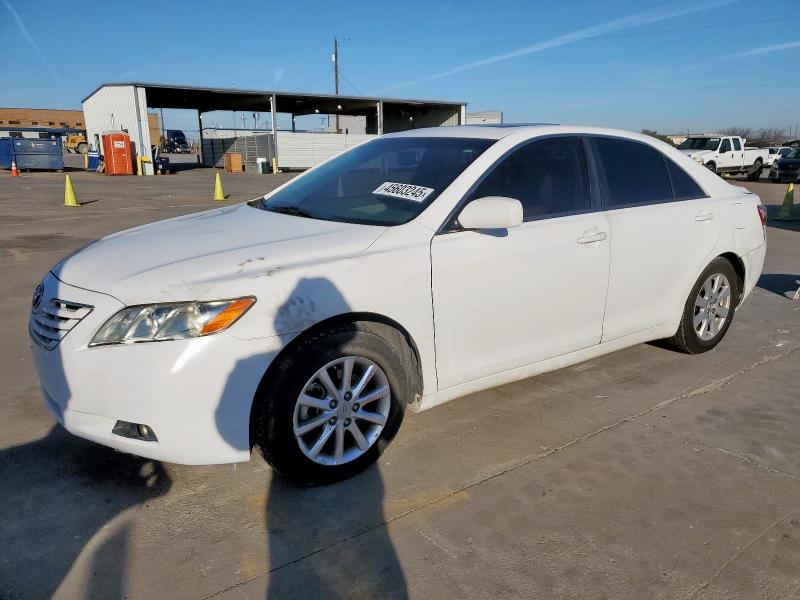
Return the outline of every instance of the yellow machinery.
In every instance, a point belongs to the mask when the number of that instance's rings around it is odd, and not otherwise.
[[[86,154],[88,150],[88,145],[84,134],[70,134],[65,137],[64,146],[69,152],[74,153]]]

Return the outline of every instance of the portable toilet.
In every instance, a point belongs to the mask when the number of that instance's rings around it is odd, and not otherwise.
[[[104,155],[105,169],[105,173],[109,175],[131,175],[135,172],[133,166],[134,160],[130,137],[127,133],[119,131],[110,132],[104,133],[102,139]]]
[[[13,161],[19,170],[55,170],[60,171],[64,169],[62,150],[61,138],[49,139],[17,138],[0,138],[0,167],[10,169]]]

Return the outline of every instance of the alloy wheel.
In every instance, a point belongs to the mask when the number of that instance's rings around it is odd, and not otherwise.
[[[701,287],[695,300],[694,307],[693,325],[695,332],[701,340],[710,340],[717,336],[726,322],[730,310],[731,294],[731,287],[728,278],[719,272],[708,277]]]
[[[378,439],[388,419],[391,406],[391,390],[385,373],[377,364],[366,358],[358,356],[345,356],[330,362],[318,370],[304,385],[295,405],[293,420],[293,433],[303,454],[314,462],[324,465],[340,465],[353,461],[369,450]]]

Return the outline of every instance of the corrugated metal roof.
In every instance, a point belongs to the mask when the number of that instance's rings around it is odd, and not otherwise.
[[[373,96],[355,96],[302,92],[292,92],[269,90],[256,90],[232,88],[225,88],[137,82],[111,82],[101,84],[80,102],[85,101],[104,87],[123,86],[133,86],[147,88],[169,90],[178,92],[184,91],[190,94],[193,92],[216,93],[229,95],[270,96],[274,94],[280,97],[310,97],[328,100],[334,99],[358,101],[381,101],[393,103],[412,104],[424,105],[429,104],[465,106],[466,102],[459,101],[408,99]]]

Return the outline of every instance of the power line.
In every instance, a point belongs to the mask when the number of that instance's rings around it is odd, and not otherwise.
[[[344,74],[343,74],[340,69],[339,73],[339,77],[347,83],[359,94],[363,96],[365,94],[351,82],[350,82]]]

